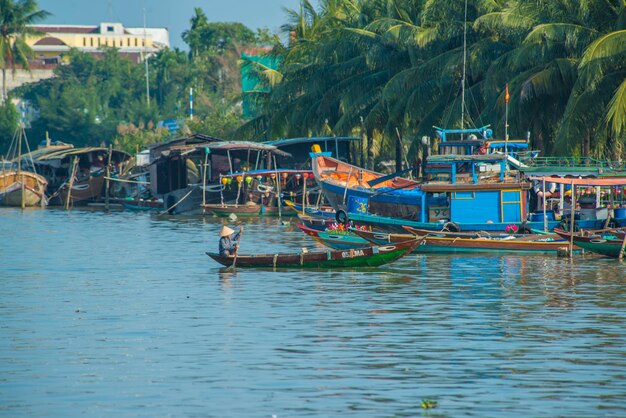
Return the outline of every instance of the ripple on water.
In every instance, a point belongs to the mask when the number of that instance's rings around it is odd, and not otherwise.
[[[553,257],[412,255],[379,269],[330,271],[223,270],[203,253],[217,248],[217,233],[224,221],[213,218],[157,217],[145,214],[50,210],[28,211],[0,210],[0,303],[0,416],[113,416],[130,417],[175,416],[422,416],[421,400],[434,398],[439,406],[428,414],[446,416],[624,416],[626,412],[625,294],[623,265],[613,260],[587,256],[570,261]],[[294,251],[318,246],[296,228],[271,219],[246,220],[241,252]]]

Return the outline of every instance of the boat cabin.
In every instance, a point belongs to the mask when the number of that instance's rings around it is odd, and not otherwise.
[[[434,127],[437,140],[437,144],[432,151],[438,155],[483,155],[495,153],[501,153],[515,157],[521,153],[528,153],[529,145],[529,139],[508,139],[506,140],[493,138],[493,131],[488,127],[491,125],[487,125],[478,128],[460,129],[449,129]]]
[[[282,151],[290,154],[290,157],[277,156],[277,163],[279,168],[292,169],[304,169],[308,170],[311,166],[310,152],[313,145],[319,145],[322,152],[329,153],[330,156],[346,163],[351,163],[356,160],[361,150],[361,139],[354,137],[329,137],[307,137],[283,139],[265,142],[265,144],[271,145]]]
[[[425,194],[421,218],[423,222],[436,222],[447,221],[466,224],[491,223],[511,223],[520,222],[526,219],[527,211],[526,192],[531,185],[515,172],[507,172],[507,156],[503,154],[488,154],[484,155],[464,155],[430,156],[425,167],[426,180],[420,187]]]

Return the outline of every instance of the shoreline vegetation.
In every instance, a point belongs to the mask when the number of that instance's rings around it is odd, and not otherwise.
[[[265,30],[253,31],[239,23],[210,22],[202,9],[197,8],[183,37],[190,51],[164,50],[149,59],[150,101],[146,100],[145,66],[126,60],[110,47],[100,59],[74,49],[67,54],[67,63],[56,68],[56,77],[9,91],[8,100],[0,108],[0,154],[5,154],[20,116],[10,99],[26,99],[40,114],[27,130],[33,147],[48,136],[78,146],[112,145],[129,153],[172,137],[168,130],[157,128],[157,121],[172,119],[185,120],[184,133],[204,134],[231,140],[266,140],[289,137],[327,135],[363,137],[362,167],[373,168],[376,161],[404,156],[410,161],[419,158],[419,139],[432,135],[432,126],[461,127],[490,125],[498,138],[505,136],[505,86],[509,88],[508,130],[510,138],[531,138],[532,147],[547,155],[573,155],[614,160],[623,159],[626,127],[626,4],[621,0],[565,0],[557,4],[548,0],[508,0],[492,2],[468,0],[466,8],[464,2],[397,0],[320,0],[316,7],[308,0],[303,0],[297,10],[285,9],[285,23],[276,35]],[[33,31],[28,27],[49,15],[32,0],[5,0],[0,14],[2,73],[8,77],[17,65],[27,69],[30,50],[23,39]],[[243,64],[259,80],[252,92],[242,93],[241,70]],[[250,54],[271,56],[275,69],[248,58]],[[194,120],[188,120],[188,90],[194,88]],[[241,100],[251,104],[254,115],[244,119]]]

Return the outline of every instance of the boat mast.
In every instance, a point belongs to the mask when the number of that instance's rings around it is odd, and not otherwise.
[[[467,14],[468,4],[467,0],[465,0],[464,13],[464,24],[463,47],[463,66],[462,70],[461,91],[461,130],[464,129],[465,107],[465,90],[466,72],[467,50]],[[461,135],[461,140],[463,140],[463,132]]]

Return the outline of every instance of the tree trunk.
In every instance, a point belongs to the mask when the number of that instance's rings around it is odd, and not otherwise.
[[[374,165],[373,144],[373,132],[369,127],[366,131],[367,141],[367,167],[365,168],[372,170],[374,169]]]
[[[396,130],[395,153],[395,169],[396,171],[400,171],[402,170],[403,162],[403,149],[401,137],[399,130]]]
[[[0,100],[0,105],[4,105],[6,96],[6,68],[2,68],[2,90]]]

